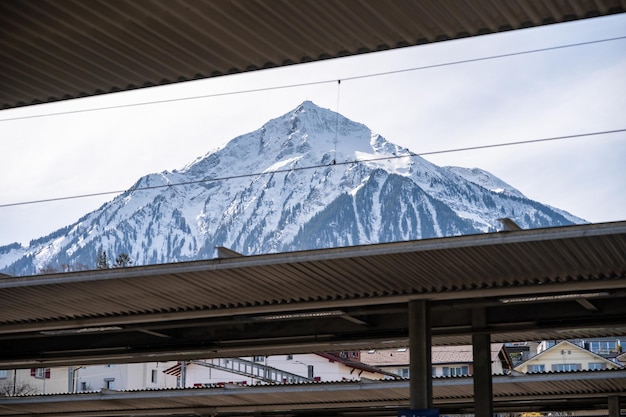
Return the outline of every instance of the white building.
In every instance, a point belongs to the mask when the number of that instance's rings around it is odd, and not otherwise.
[[[38,368],[11,370],[0,370],[0,395],[41,394],[51,394],[64,393],[68,392],[70,377],[67,367],[56,367],[54,368]]]
[[[176,387],[177,381],[176,377],[163,372],[177,362],[150,362],[148,363],[94,365],[71,368],[74,382],[73,387],[73,392],[98,391],[102,389],[119,390],[131,390],[165,388],[169,388]]]
[[[249,385],[279,383],[289,383],[349,380],[357,381],[363,378],[372,379],[394,378],[396,375],[359,362],[359,352],[334,352],[332,353],[322,353],[264,356],[236,358],[219,358],[191,361],[184,364],[180,363],[164,372],[179,377],[181,386],[190,387],[217,384],[234,384]]]

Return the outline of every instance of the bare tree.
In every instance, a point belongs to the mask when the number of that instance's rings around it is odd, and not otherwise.
[[[14,384],[14,383],[7,381],[0,383],[0,396],[4,395],[5,396],[26,395],[33,394],[37,393],[37,389],[31,385],[27,383],[18,382]]]

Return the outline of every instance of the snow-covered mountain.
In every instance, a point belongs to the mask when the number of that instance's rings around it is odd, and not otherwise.
[[[223,246],[246,255],[490,232],[500,228],[497,218],[510,217],[524,229],[585,222],[567,213],[528,199],[522,193],[486,171],[454,167],[439,167],[374,133],[364,125],[307,101],[290,112],[268,122],[258,130],[235,138],[222,148],[207,154],[180,170],[146,175],[126,192],[70,225],[44,237],[34,240],[25,248],[15,245],[0,247],[0,271],[14,275],[36,274],[44,268],[63,270],[94,267],[98,251],[103,250],[110,254],[127,253],[136,265],[214,258],[215,246]]]

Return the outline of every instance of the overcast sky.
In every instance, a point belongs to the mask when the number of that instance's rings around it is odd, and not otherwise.
[[[0,205],[129,189],[142,175],[180,168],[239,135],[258,129],[268,120],[286,113],[306,99],[364,124],[391,141],[420,153],[626,129],[626,14],[612,16],[388,51],[135,91],[0,111],[0,146],[4,172],[0,179]],[[489,171],[533,199],[568,211],[591,222],[626,220],[626,132],[619,132],[522,145],[429,155],[425,158],[439,165],[478,167]],[[29,241],[69,224],[115,197],[115,193],[103,196],[0,207],[0,245],[18,242],[27,245]],[[622,39],[523,54],[519,52],[618,38]],[[85,110],[147,102],[160,103],[91,111]],[[72,112],[40,117],[22,117]],[[510,55],[492,59],[480,59],[500,55]]]

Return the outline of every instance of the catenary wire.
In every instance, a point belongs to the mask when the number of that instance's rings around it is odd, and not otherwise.
[[[335,133],[334,138],[333,163],[336,163],[337,147],[339,127],[339,116],[340,94],[341,80],[337,80],[337,96],[335,120]]]
[[[182,97],[142,102],[117,105],[65,111],[0,119],[1,122],[65,115],[134,107],[148,105],[170,103],[201,99],[212,98],[293,88],[326,84],[338,82],[335,79],[276,86],[208,94],[204,95]],[[355,76],[342,78],[343,81],[349,81],[384,76],[410,72],[485,61],[529,54],[545,52],[562,49],[584,46],[601,43],[624,40],[626,36],[600,39],[589,41],[528,50],[494,55],[422,66]]]
[[[46,199],[26,201],[14,203],[0,204],[0,208],[19,206],[42,203],[84,198],[116,194],[133,191],[140,191],[180,186],[229,180],[291,172],[341,165],[347,165],[405,158],[419,157],[431,155],[478,150],[546,142],[578,138],[613,134],[626,132],[626,128],[619,129],[560,136],[527,140],[476,146],[440,150],[418,153],[411,152],[403,155],[395,155],[376,158],[355,160],[340,162],[334,161],[330,164],[304,166],[285,169],[244,174],[183,182],[143,187],[138,187],[125,190],[115,190],[93,193],[59,197]]]

